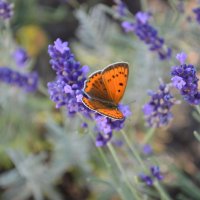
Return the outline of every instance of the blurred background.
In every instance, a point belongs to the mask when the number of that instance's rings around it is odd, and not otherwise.
[[[174,200],[200,200],[200,147],[198,136],[200,116],[195,107],[183,102],[173,108],[174,118],[168,127],[156,129],[152,135],[148,134],[150,130],[146,125],[142,111],[142,106],[150,99],[146,91],[158,89],[159,79],[170,83],[170,67],[176,65],[175,57],[177,53],[183,51],[188,54],[187,62],[196,66],[199,72],[200,48],[200,26],[192,9],[200,6],[198,0],[125,0],[121,1],[126,5],[126,16],[121,16],[118,9],[120,0],[17,0],[9,2],[14,4],[12,19],[8,23],[0,22],[0,66],[15,69],[21,72],[37,71],[39,78],[38,90],[33,93],[27,93],[18,88],[2,83],[0,85],[0,199],[4,200],[57,200],[61,199],[72,200],[116,200],[120,199],[112,185],[112,179],[107,172],[97,149],[88,134],[89,130],[81,126],[82,121],[77,117],[73,120],[67,116],[65,110],[55,108],[55,104],[49,99],[47,83],[53,81],[56,76],[49,63],[50,58],[47,51],[48,45],[53,43],[57,38],[67,41],[76,59],[82,64],[90,66],[90,73],[102,69],[110,63],[122,61],[128,62],[130,66],[130,75],[126,91],[122,103],[131,105],[132,116],[127,121],[124,129],[129,136],[129,140],[135,145],[147,165],[155,161],[159,164],[164,176],[163,184],[168,195]],[[161,61],[155,53],[149,50],[147,46],[132,33],[126,33],[121,26],[122,21],[134,21],[134,15],[141,10],[152,13],[151,25],[155,27],[159,34],[165,41],[166,46],[172,48],[172,55],[170,59]],[[113,142],[120,158],[128,174],[134,179],[140,171],[139,167],[133,170],[128,151],[120,134],[116,133]],[[25,67],[18,68],[14,62],[11,55],[18,46],[24,48],[29,58]],[[142,153],[142,145],[148,141],[154,151],[149,157]],[[146,199],[161,199],[149,193],[155,190],[151,188],[144,191],[150,194]],[[182,100],[180,95],[174,90],[176,98]],[[112,168],[115,172],[115,164],[111,162]],[[104,148],[106,155],[110,158],[108,151]],[[119,146],[118,141],[122,141]]]

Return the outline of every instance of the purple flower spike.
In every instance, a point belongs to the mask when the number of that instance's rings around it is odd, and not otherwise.
[[[121,22],[123,23],[121,24],[123,29],[124,29],[125,32],[133,32],[135,30],[135,26],[132,22],[124,21],[125,22]]]
[[[12,17],[13,13],[13,4],[9,3],[8,2],[4,0],[0,0],[0,19],[7,20],[8,20]]]
[[[82,89],[84,85],[84,81],[86,80],[87,72],[89,71],[89,67],[85,66],[81,66],[81,64],[75,60],[74,56],[71,52],[67,42],[62,42],[62,39],[57,39],[54,43],[54,45],[49,45],[48,52],[51,58],[49,63],[52,65],[52,69],[56,71],[56,81],[48,83],[48,90],[50,95],[50,99],[56,103],[56,108],[61,108],[59,107],[66,106],[69,116],[74,116],[78,112],[82,112],[86,116],[88,116],[88,110],[82,103],[80,98],[83,96]]]
[[[143,113],[146,115],[151,115],[152,114],[154,110],[154,106],[148,103],[144,105],[142,109]]]
[[[143,112],[145,116],[147,122],[150,127],[158,127],[167,126],[172,119],[173,119],[173,114],[172,116],[171,110],[173,106],[176,102],[169,90],[169,85],[163,84],[161,84],[158,91],[149,93],[150,97],[151,95],[151,100],[143,106]]]
[[[153,151],[151,145],[147,144],[146,143],[143,147],[143,152],[145,155],[149,155],[153,153]]]
[[[159,166],[152,166],[151,165],[150,170],[153,176],[159,180],[162,180],[163,179],[163,175],[161,175]]]
[[[98,133],[98,134],[96,138],[96,146],[98,147],[102,147],[106,145],[108,143],[112,137],[112,133],[111,132],[108,134],[104,134]]]
[[[200,7],[196,7],[198,8],[193,9],[193,11],[196,16],[196,20],[199,25],[200,23]]]
[[[196,68],[192,65],[190,65],[184,64],[186,57],[187,56],[183,53],[181,53],[177,55],[178,58],[182,65],[173,67],[172,68],[171,72],[172,78],[171,78],[173,86],[178,89],[184,100],[193,105],[199,105],[200,103],[200,93],[198,90],[198,80],[199,80],[196,74]]]
[[[144,174],[140,174],[139,176],[141,181],[145,182],[147,186],[152,186],[153,184],[153,179],[151,178],[152,177]]]
[[[184,64],[186,59],[187,59],[187,55],[183,52],[182,52],[178,54],[177,53],[176,59],[181,63],[179,64]]]
[[[136,19],[142,23],[144,24],[149,22],[148,21],[151,15],[150,14],[146,12],[141,12],[141,11],[136,14]]]
[[[132,113],[130,109],[130,106],[128,105],[119,104],[118,109],[119,107],[119,109],[123,114],[126,118],[127,118],[132,115]]]
[[[3,82],[7,84],[19,87],[23,89],[27,92],[33,92],[37,89],[38,85],[38,77],[37,73],[33,73],[25,74],[20,73],[7,67],[0,67],[0,82]]]
[[[88,128],[88,124],[85,122],[84,121],[81,125],[82,128]]]
[[[12,55],[17,65],[17,66],[22,67],[24,67],[28,61],[29,59],[29,57],[26,51],[24,50],[26,49],[24,49],[20,47],[21,48],[17,48],[13,54],[14,55]]]
[[[95,128],[98,133],[97,140],[96,144],[99,144],[99,141],[104,141],[102,146],[105,146],[110,139],[111,139],[113,130],[114,131],[118,131],[121,130],[124,126],[125,119],[123,120],[114,120],[107,117],[103,116],[99,114],[95,114],[94,119],[96,122],[96,126]]]
[[[160,60],[168,59],[171,58],[171,53],[172,53],[170,48],[166,48],[165,44],[164,43],[164,39],[160,37],[159,36],[157,30],[152,26],[151,26],[149,22],[150,14],[145,12],[138,12],[135,16],[136,21],[134,22],[123,21],[121,25],[125,32],[132,32],[142,41],[147,45],[148,45],[150,51],[152,51],[157,52],[158,56],[159,56]]]
[[[68,42],[62,42],[60,38],[58,38],[54,43],[55,49],[61,53],[62,55],[65,51],[66,52],[70,50],[68,46]]]
[[[114,0],[115,4],[116,2],[115,10],[116,10],[118,15],[121,16],[125,16],[126,12],[127,12],[127,8],[125,3],[121,0]]]

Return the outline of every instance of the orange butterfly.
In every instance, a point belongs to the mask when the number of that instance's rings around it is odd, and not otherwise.
[[[108,66],[104,69],[102,71],[98,71],[94,73],[89,76],[88,80],[85,81],[84,88],[84,93],[88,96],[82,98],[82,101],[88,108],[108,117],[115,119],[123,119],[124,117],[123,113],[118,109],[118,104],[122,98],[124,94],[127,83],[129,72],[129,68],[128,63],[122,62],[118,62],[120,63],[115,63]]]

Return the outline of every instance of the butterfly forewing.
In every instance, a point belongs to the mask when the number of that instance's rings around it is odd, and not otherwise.
[[[84,97],[83,96],[82,100],[85,105],[90,109],[95,111],[108,117],[115,119],[123,119],[124,117],[121,111],[120,111],[116,108],[110,107],[106,104],[100,101],[93,99],[91,99]]]
[[[84,91],[84,92],[92,98],[97,99],[99,99],[103,101],[112,101],[112,100],[109,96],[107,92],[107,90],[103,81],[102,77],[102,73],[103,72],[99,71],[90,76],[88,80],[85,82]]]
[[[113,64],[104,69],[102,73],[102,78],[104,83],[109,97],[115,105],[118,105],[119,102],[122,98],[124,94],[127,83],[129,72],[128,64],[126,63],[117,63]]]

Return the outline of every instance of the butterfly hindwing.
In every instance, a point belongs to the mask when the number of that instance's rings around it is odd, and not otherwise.
[[[111,118],[120,120],[124,119],[124,117],[123,113],[116,108],[100,108],[102,109],[97,109],[97,112]]]
[[[127,83],[129,72],[128,64],[123,62],[124,63],[116,63],[109,66],[102,71],[102,78],[104,82],[107,92],[109,97],[115,105],[118,105],[119,101],[120,101],[124,94]]]
[[[88,79],[85,83],[84,90],[85,93],[91,97],[97,99],[101,99],[107,101],[111,101],[111,99],[108,94],[107,91],[107,90],[104,83],[102,79],[102,72],[100,71],[93,73]]]
[[[84,97],[83,96],[82,101],[88,108],[97,112],[111,118],[116,119],[123,119],[124,117],[121,111],[120,111],[116,108],[110,107],[106,104],[103,103],[103,102],[93,99],[91,99]]]

